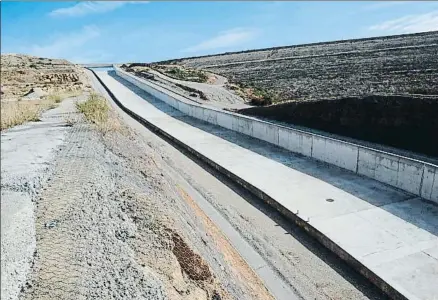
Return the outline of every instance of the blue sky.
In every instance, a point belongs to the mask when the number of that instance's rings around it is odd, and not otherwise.
[[[153,2],[117,1],[83,2],[9,2],[1,1],[1,53],[22,53],[45,57],[64,58],[76,63],[99,62],[131,62],[135,61],[148,62],[166,59],[260,48],[344,39],[438,30],[438,2],[399,1],[387,2],[382,1],[366,2],[353,1],[325,2],[310,1],[292,2],[279,1],[265,2],[207,2],[195,1]]]

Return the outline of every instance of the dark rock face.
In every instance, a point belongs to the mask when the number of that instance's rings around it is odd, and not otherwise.
[[[238,112],[247,115],[258,116],[293,124],[305,126],[358,139],[382,144],[438,157],[438,98],[434,97],[375,96],[351,97],[342,99],[287,103],[265,107],[257,107],[239,110]]]

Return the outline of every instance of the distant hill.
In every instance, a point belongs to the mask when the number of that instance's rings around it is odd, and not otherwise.
[[[295,100],[301,101],[326,99],[331,98],[336,99],[353,96],[382,95],[438,95],[438,31],[423,33],[339,41],[253,50],[163,61],[158,64],[175,64],[203,69],[227,77],[230,82],[252,86],[276,93],[280,102]]]

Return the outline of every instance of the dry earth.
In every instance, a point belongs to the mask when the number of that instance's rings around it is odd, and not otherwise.
[[[198,78],[200,82],[191,81],[189,76],[184,80],[172,78],[162,71],[162,68],[167,66],[159,65],[159,69],[157,65],[153,66],[135,66],[128,65],[126,68],[123,64],[123,69],[145,79],[151,80],[156,84],[162,86],[197,102],[222,108],[239,109],[249,107],[244,98],[241,97],[227,88],[228,82],[226,78],[222,76],[206,72],[205,80],[202,78]],[[171,68],[175,68],[174,66],[170,66]]]
[[[80,122],[73,126],[54,163],[54,174],[37,201],[36,222],[37,248],[32,274],[22,294],[23,299],[57,298],[68,299],[87,299],[91,298],[108,299],[215,299],[244,298],[248,295],[265,294],[262,298],[270,299],[266,291],[250,290],[236,278],[242,270],[230,264],[218,251],[215,240],[220,238],[220,233],[212,234],[211,228],[207,227],[186,201],[187,196],[161,171],[160,160],[152,150],[127,129],[102,135],[88,125]],[[199,255],[203,252],[208,252],[208,262]]]
[[[65,60],[59,59],[51,59],[19,54],[1,54],[1,95],[2,101],[13,101],[20,100],[36,90],[36,94],[34,98],[38,99],[42,96],[58,91],[69,90],[82,90],[87,87],[87,78],[81,68]]]

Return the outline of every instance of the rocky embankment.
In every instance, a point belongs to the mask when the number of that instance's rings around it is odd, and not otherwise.
[[[62,59],[54,59],[35,57],[27,55],[17,54],[1,54],[1,93],[2,101],[16,101],[36,91],[38,98],[51,93],[69,90],[83,90],[89,88],[85,75],[82,68]]]

